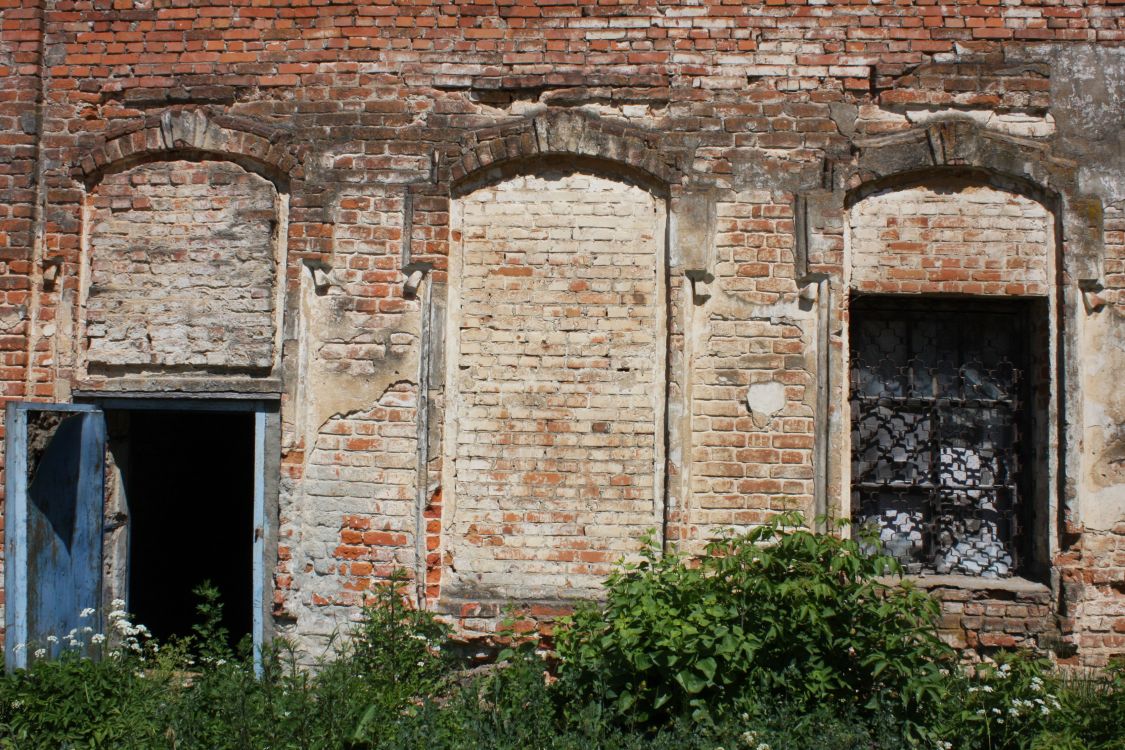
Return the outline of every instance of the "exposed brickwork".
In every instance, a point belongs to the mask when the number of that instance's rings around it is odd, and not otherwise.
[[[663,263],[664,205],[641,188],[589,174],[547,174],[516,177],[461,199],[460,306],[454,310],[456,382],[447,416],[456,421],[454,511],[449,531],[450,589],[485,596],[542,598],[583,595],[597,588],[612,562],[637,547],[641,534],[659,527],[663,469],[658,448],[664,409]]]
[[[1043,205],[1024,197],[987,186],[952,182],[891,191],[862,200],[850,211],[851,285],[859,291],[885,293],[954,293],[983,295],[1047,295],[1052,254],[1052,216]]]
[[[292,564],[284,566],[307,574],[301,576],[301,594],[311,606],[295,612],[301,633],[325,638],[349,619],[349,609],[361,603],[373,580],[387,578],[396,569],[413,569],[414,508],[416,392],[410,384],[395,383],[370,410],[332,417],[319,430],[304,472],[301,496],[283,507],[286,528],[293,532]],[[287,575],[281,585],[291,587],[292,577]]]
[[[158,371],[168,368],[194,367],[201,370],[268,369],[273,365],[277,266],[274,236],[278,212],[274,188],[268,181],[229,162],[199,162],[171,161],[144,165],[106,177],[94,191],[90,219],[90,273],[86,325],[88,367],[92,370],[123,369]]]
[[[1060,633],[1052,605],[1052,596],[1047,587],[980,587],[975,589],[953,586],[939,586],[928,586],[929,593],[942,602],[943,615],[940,625],[940,634],[945,641],[956,648],[990,653],[1000,649],[1035,648],[1058,649]]]
[[[5,397],[68,401],[75,388],[229,392],[279,403],[279,535],[274,595],[276,627],[310,647],[353,614],[364,590],[396,564],[426,578],[420,598],[437,607],[462,583],[458,624],[475,633],[494,627],[499,605],[473,602],[470,593],[560,597],[591,594],[596,575],[646,527],[695,548],[719,526],[753,524],[784,507],[846,513],[846,329],[849,291],[1039,295],[1057,302],[1050,324],[1064,359],[1045,368],[1060,388],[1057,481],[1039,543],[1060,584],[1024,600],[950,583],[947,610],[966,645],[1017,635],[1024,605],[1029,633],[1043,613],[1089,664],[1121,651],[1121,441],[1125,405],[1113,392],[1123,344],[1121,98],[1125,81],[1125,15],[1119,0],[698,3],[572,0],[450,3],[173,3],[161,0],[114,8],[84,1],[0,0],[0,389]],[[115,224],[144,212],[109,195],[128,174],[198,174],[199,163],[232,181],[208,184],[212,201],[277,206],[275,237],[260,216],[236,223],[235,236],[253,237],[250,281],[224,287],[264,306],[234,326],[231,316],[153,351],[139,334],[93,338],[94,383],[82,369],[86,332],[123,318],[114,301],[155,279],[149,266],[109,271],[99,211]],[[531,211],[550,191],[538,189],[520,204],[528,238],[547,263],[479,263],[480,274],[449,274],[456,211],[499,206],[495,169],[547,179],[550,168],[596,161],[604,199],[589,209],[669,207],[650,223],[601,225],[668,298],[603,304],[589,280]],[[583,386],[582,397],[611,399],[612,418],[548,417],[566,430],[479,429],[443,455],[452,421],[522,421],[482,387],[502,382],[529,396],[529,383]],[[566,322],[622,322],[622,331],[566,354],[592,366],[535,381],[531,334],[572,336]],[[459,294],[480,293],[477,304],[502,307],[492,294],[548,292],[578,315],[554,317],[546,301],[529,299],[519,330],[445,309]],[[483,475],[527,459],[489,440],[527,434],[559,440],[519,474],[561,475],[558,485],[498,481],[489,496]],[[441,376],[447,356],[470,357],[468,402]],[[163,367],[161,383],[117,376],[129,367]],[[580,509],[553,507],[555,488],[576,489]],[[469,507],[464,497],[501,498],[514,507]],[[255,297],[270,272],[279,296]],[[539,603],[531,613],[551,618],[559,606]],[[483,276],[493,266],[531,275]],[[627,510],[586,510],[595,499]],[[145,325],[166,314],[148,306]]]

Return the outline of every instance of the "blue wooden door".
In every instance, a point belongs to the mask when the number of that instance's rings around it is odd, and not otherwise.
[[[52,658],[67,646],[67,634],[87,626],[99,628],[102,615],[82,617],[84,609],[101,610],[102,545],[105,457],[105,422],[101,410],[80,405],[9,404],[7,411],[6,489],[7,493],[6,548],[6,663],[9,669],[27,665],[28,654],[42,647]]]

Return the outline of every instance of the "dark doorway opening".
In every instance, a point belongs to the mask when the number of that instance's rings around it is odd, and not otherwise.
[[[252,630],[252,570],[254,494],[254,414],[247,412],[130,410],[110,414],[111,450],[125,460],[119,460],[128,516],[128,608],[138,622],[146,625],[158,639],[186,635],[199,620],[196,610],[199,600],[192,592],[207,580],[219,591],[224,612],[223,623],[233,647]]]

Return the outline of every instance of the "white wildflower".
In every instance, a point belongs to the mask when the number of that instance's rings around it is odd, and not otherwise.
[[[979,689],[983,692],[987,693],[991,693],[994,691],[993,690],[992,686],[988,685],[984,685]]]
[[[52,634],[53,635],[48,635],[46,639],[47,642],[53,644],[58,643],[59,640],[58,637]]]
[[[117,598],[112,600],[111,604],[111,608],[115,610],[122,610],[126,607],[126,603],[123,599]]]
[[[96,611],[94,608],[86,608],[81,611],[80,616],[82,618],[86,618],[94,615]]]
[[[47,654],[46,649],[40,648],[35,651],[34,654],[35,658],[44,658]]]
[[[18,709],[23,706],[23,702],[19,699],[11,701],[11,709]]]
[[[99,644],[103,643],[106,639],[105,635],[101,633],[95,633],[91,638],[91,642],[94,644]]]

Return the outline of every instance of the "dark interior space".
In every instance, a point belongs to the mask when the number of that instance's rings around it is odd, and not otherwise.
[[[129,411],[128,428],[129,460],[123,476],[129,511],[129,611],[159,639],[188,634],[197,621],[195,587],[208,580],[220,591],[226,628],[233,646],[252,631],[253,415],[245,412]]]

